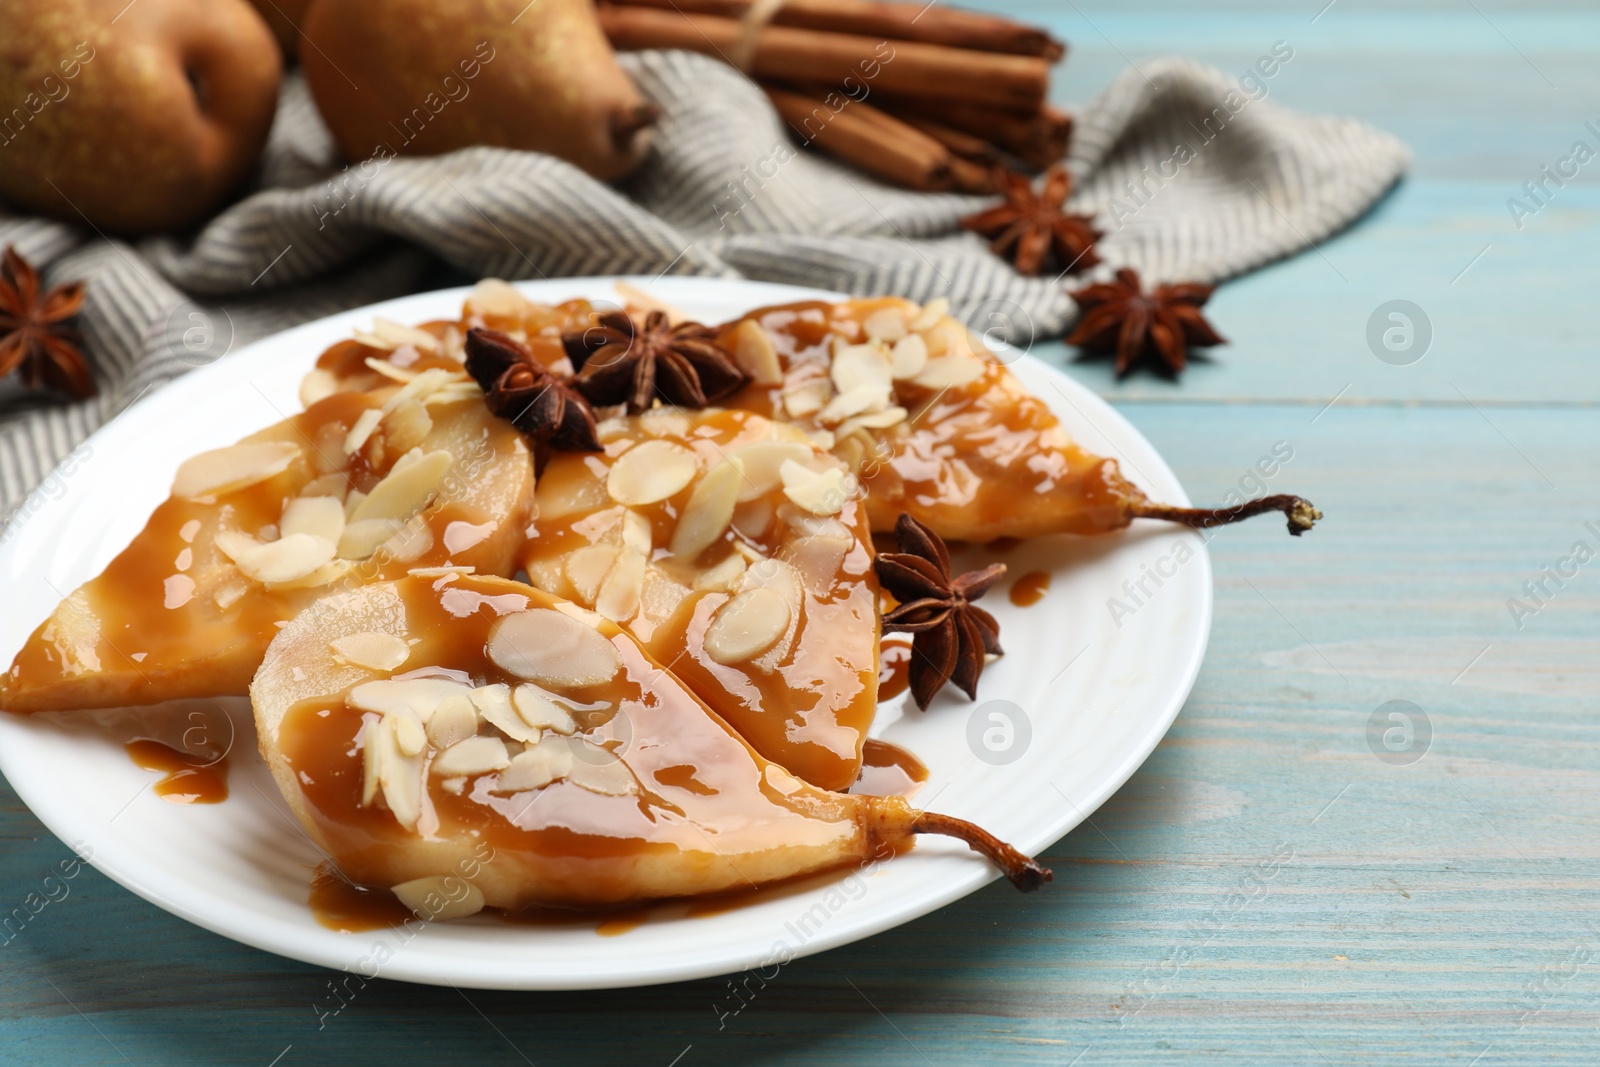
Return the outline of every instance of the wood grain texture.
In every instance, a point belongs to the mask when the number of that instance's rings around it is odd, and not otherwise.
[[[1358,226],[1313,251],[1226,286],[1213,301],[1217,326],[1235,340],[1175,386],[1143,375],[1113,386],[1102,364],[1067,365],[1113,399],[1170,460],[1196,499],[1219,498],[1280,440],[1295,452],[1268,488],[1307,494],[1329,517],[1302,540],[1265,521],[1215,535],[1216,617],[1209,655],[1192,697],[1166,741],[1120,793],[1048,853],[1057,882],[1027,898],[1001,884],[875,939],[792,964],[740,1007],[725,978],[636,991],[569,994],[466,993],[375,981],[322,1027],[312,1005],[326,995],[327,972],[235,945],[149,906],[90,869],[0,948],[0,1061],[9,1064],[371,1064],[451,1059],[487,1064],[1195,1064],[1593,1064],[1600,1011],[1600,748],[1595,731],[1600,571],[1585,567],[1518,628],[1505,603],[1600,521],[1600,381],[1593,325],[1595,186],[1588,169],[1520,232],[1510,225],[1503,200],[1574,140],[1600,99],[1592,52],[1600,21],[1582,5],[1336,4],[1312,24],[1320,4],[1114,5],[1010,1],[985,5],[1048,24],[1073,45],[1058,95],[1081,100],[1138,57],[1176,52],[1238,70],[1280,37],[1298,51],[1271,91],[1292,106],[1361,116],[1403,135],[1416,151],[1416,174]],[[19,905],[67,851],[5,789],[0,791],[0,909]],[[1394,296],[1419,302],[1438,325],[1434,351],[1411,368],[1379,363],[1363,340],[1370,309]],[[1373,709],[1394,698],[1420,705],[1433,729],[1428,755],[1406,767],[1380,761],[1366,740]],[[1493,249],[1450,284],[1486,243]]]

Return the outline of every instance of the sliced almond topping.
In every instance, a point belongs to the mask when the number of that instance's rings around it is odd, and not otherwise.
[[[689,418],[680,408],[672,406],[664,406],[646,411],[638,416],[637,425],[647,434],[657,437],[673,437],[680,438],[686,436],[692,427]]]
[[[237,582],[230,582],[217,589],[213,596],[214,601],[218,608],[225,611],[240,599],[249,591],[249,587],[243,583]]]
[[[892,387],[875,383],[865,383],[833,398],[817,416],[818,421],[832,425],[859,414],[882,410],[890,406],[893,396]]]
[[[666,315],[670,324],[675,325],[685,320],[683,312],[666,301],[629,282],[617,281],[614,285],[615,290],[628,307],[646,310],[660,310]]]
[[[501,772],[491,793],[512,793],[541,788],[566,777],[572,766],[573,761],[570,748],[561,739],[551,737],[514,757],[506,769]]]
[[[486,278],[478,281],[465,301],[468,312],[505,317],[519,317],[533,305],[513,287],[502,279]]]
[[[764,537],[770,527],[773,514],[773,504],[770,498],[763,496],[737,505],[731,524],[739,533],[748,538],[758,540]],[[735,542],[735,550],[739,551],[743,546],[742,542]]]
[[[838,528],[835,532],[808,533],[786,546],[784,557],[798,571],[807,587],[820,595],[828,595],[839,581],[841,567],[845,557],[856,544],[847,527],[835,520],[823,520]]]
[[[339,500],[342,505],[349,488],[349,480],[343,472],[337,472],[318,476],[302,488],[299,495],[305,497],[331,497]]]
[[[939,323],[949,313],[949,300],[944,297],[938,297],[926,303],[911,320],[909,324],[910,329],[917,332],[929,330]]]
[[[986,367],[980,359],[970,355],[946,355],[930,359],[922,371],[911,380],[917,385],[931,389],[953,388],[968,384],[983,377]]]
[[[787,461],[779,468],[785,495],[795,504],[816,515],[836,515],[854,495],[858,487],[857,479],[840,468],[832,467],[820,472],[814,471],[794,461]]]
[[[684,489],[699,471],[698,459],[693,452],[669,441],[652,439],[638,444],[621,455],[612,466],[607,479],[607,489],[613,499],[630,507],[647,505],[669,498]]]
[[[787,385],[783,394],[784,409],[790,418],[803,418],[816,413],[821,410],[828,401],[833,391],[831,382],[824,378],[810,378]]]
[[[765,495],[777,488],[781,481],[779,470],[785,461],[803,462],[815,455],[814,450],[807,444],[790,441],[768,440],[754,443],[732,451],[728,457],[738,462],[743,470],[737,484],[737,502],[744,503]]]
[[[741,556],[736,553],[729,553],[722,561],[699,574],[694,580],[694,589],[698,591],[714,591],[731,592],[735,589],[745,569],[745,562]]]
[[[410,656],[410,647],[404,639],[396,635],[379,631],[366,631],[347,635],[331,640],[330,646],[336,658],[349,665],[376,671],[392,671],[403,665]]]
[[[867,429],[884,429],[898,424],[907,418],[908,412],[904,407],[893,406],[881,411],[868,413],[851,417],[839,425],[837,433],[841,437],[847,437],[858,430]]]
[[[643,588],[646,561],[643,554],[625,547],[620,553],[601,586],[595,601],[595,611],[614,622],[625,622],[638,614]]]
[[[418,559],[434,546],[434,533],[425,516],[419,512],[401,526],[378,550],[385,558],[396,562],[405,563]]]
[[[345,496],[344,505],[347,523],[350,517],[365,499],[366,493],[358,489],[350,488]],[[340,472],[337,476],[344,480],[349,481],[344,474]]]
[[[414,827],[420,817],[422,793],[422,754],[407,756],[400,750],[396,734],[395,719],[386,715],[368,731],[370,737],[367,743],[375,745],[378,774],[384,799],[398,822],[408,829]]]
[[[775,386],[783,383],[783,371],[780,359],[771,338],[763,328],[753,320],[745,319],[739,323],[734,332],[734,356],[737,363],[750,377],[754,384],[764,386]]]
[[[434,757],[430,769],[431,774],[440,777],[462,776],[469,777],[500,770],[508,766],[510,759],[504,743],[498,737],[476,736],[458,742]]]
[[[339,391],[340,385],[338,377],[329,370],[322,368],[315,368],[303,378],[299,390],[299,399],[303,407],[309,408],[321,400]]]
[[[517,677],[559,689],[600,684],[613,678],[622,665],[617,651],[608,640],[579,620],[553,609],[538,608],[501,617],[492,624],[487,645],[488,658],[502,669]]]
[[[437,354],[441,350],[438,339],[425,331],[405,326],[391,320],[375,316],[371,331],[355,331],[356,339],[367,346],[391,351],[404,345],[410,345],[419,351]]]
[[[411,576],[426,578],[436,578],[451,575],[473,575],[477,569],[472,565],[442,565],[431,567],[418,567],[410,568],[407,573]]]
[[[422,445],[433,427],[432,419],[423,405],[414,399],[410,399],[397,406],[383,418],[382,423],[384,436],[395,451],[404,454]]]
[[[929,356],[927,343],[920,334],[911,334],[895,342],[890,354],[891,375],[895,380],[913,378],[922,372],[926,366]]]
[[[343,560],[363,560],[369,558],[387,541],[403,528],[404,523],[396,519],[368,519],[349,522],[346,526],[337,545],[337,557]]]
[[[385,415],[409,400],[427,401],[433,394],[464,380],[462,372],[436,367],[420,372],[386,400],[381,410]]]
[[[361,734],[363,765],[363,785],[361,807],[369,807],[376,797],[381,786],[382,766],[381,750],[376,738],[377,732],[385,728],[381,717],[365,718]]]
[[[291,534],[265,544],[235,531],[223,531],[214,539],[218,549],[230,558],[244,576],[265,584],[288,583],[307,577],[334,558],[336,546],[330,541],[304,533]]]
[[[572,762],[566,778],[571,783],[596,794],[614,796],[628,795],[637,791],[637,784],[631,771],[617,755],[604,747],[581,738],[568,739]]]
[[[399,367],[389,360],[372,357],[368,357],[363,361],[367,367],[381,376],[402,384],[408,383],[416,377],[417,372]]]
[[[744,663],[770,648],[787,631],[791,618],[790,607],[783,597],[771,589],[758,587],[738,594],[718,609],[705,635],[705,651],[715,661],[724,665]]]
[[[472,692],[471,701],[481,718],[504,733],[515,741],[530,743],[537,743],[540,737],[540,728],[530,727],[515,711],[511,687],[502,683],[475,688]]]
[[[699,480],[685,505],[670,545],[673,555],[690,560],[722,537],[730,523],[744,484],[742,461],[731,457],[715,467]]]
[[[863,386],[872,386],[877,391],[890,390],[892,383],[892,372],[888,353],[877,343],[859,345],[838,345],[835,350],[830,370],[830,377],[838,393],[844,396]]]
[[[435,748],[442,750],[477,734],[478,719],[474,701],[465,693],[456,693],[448,696],[437,704],[427,722],[426,731],[428,739]]]
[[[906,336],[907,332],[907,323],[903,310],[896,307],[884,307],[868,315],[862,325],[868,337],[892,343]]]
[[[330,496],[303,496],[289,501],[280,518],[280,534],[285,537],[295,534],[307,534],[336,544],[341,538],[345,525],[343,505],[337,498]]]
[[[476,886],[462,878],[453,876],[432,876],[415,879],[394,886],[390,889],[402,903],[420,918],[429,921],[446,921],[469,916],[480,912],[485,906],[485,896]]]
[[[303,453],[298,445],[285,441],[266,441],[238,444],[201,453],[185,461],[177,470],[171,493],[179,498],[194,499],[232,492],[271,478],[286,470]]]
[[[264,583],[270,590],[277,591],[317,588],[327,585],[342,578],[348,574],[353,565],[346,560],[334,559],[328,563],[323,564],[304,576],[284,582],[272,582]]]
[[[405,520],[423,508],[436,493],[455,460],[449,451],[439,450],[427,453],[409,452],[397,462],[386,477],[375,486],[350,516],[351,523],[372,519],[390,519]]]
[[[347,704],[359,710],[377,712],[387,717],[411,713],[423,723],[429,722],[437,707],[452,696],[465,696],[469,690],[464,684],[449,679],[424,677],[419,678],[385,679],[370,681],[355,686],[346,697]]]
[[[426,749],[428,740],[426,732],[421,722],[413,714],[405,713],[394,717],[394,726],[396,743],[399,750],[404,756],[417,756]]]
[[[547,693],[535,686],[529,685],[519,685],[511,692],[511,703],[517,714],[524,723],[536,731],[548,729],[562,735],[570,735],[576,731],[577,725],[570,712]]]
[[[591,472],[586,465],[574,463],[550,468],[538,479],[535,491],[536,514],[540,520],[551,520],[575,513],[593,511],[607,505],[609,501],[604,483]]]
[[[615,544],[595,544],[576,549],[568,557],[565,564],[565,573],[579,601],[586,606],[593,606],[605,577],[616,560],[620,550]]]
[[[628,510],[623,513],[621,535],[623,544],[633,551],[647,557],[652,551],[653,530],[650,520],[641,513],[632,510]]]

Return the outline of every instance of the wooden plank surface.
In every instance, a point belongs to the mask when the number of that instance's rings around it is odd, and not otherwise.
[[[1273,91],[1290,105],[1363,116],[1405,136],[1417,154],[1416,175],[1370,217],[1320,250],[1349,281],[1309,253],[1229,285],[1215,299],[1217,325],[1236,340],[1177,386],[1142,376],[1115,387],[1098,364],[1069,368],[1111,396],[1172,462],[1195,498],[1219,497],[1279,440],[1295,450],[1271,488],[1305,492],[1329,514],[1313,534],[1293,541],[1270,521],[1222,533],[1212,543],[1218,594],[1211,650],[1192,697],[1165,743],[1114,799],[1048,853],[1058,881],[1027,899],[1000,884],[906,927],[788,967],[742,1007],[723,978],[637,991],[547,995],[467,993],[375,982],[323,1026],[315,1013],[328,973],[236,945],[164,914],[89,869],[0,949],[0,1062],[23,1064],[371,1064],[449,1059],[486,1064],[1242,1064],[1593,1064],[1600,1011],[1600,754],[1595,733],[1600,562],[1586,566],[1518,629],[1506,600],[1600,526],[1599,375],[1593,325],[1595,179],[1587,172],[1520,233],[1507,224],[1503,198],[1565,148],[1595,107],[1597,16],[1579,5],[1333,5],[1241,3],[1220,8],[1009,1],[996,5],[1051,24],[1074,45],[1059,95],[1081,100],[1138,56],[1179,53],[1238,69],[1279,37],[1300,51]],[[0,791],[0,907],[18,905],[68,853],[5,789]],[[1395,295],[1418,301],[1439,324],[1437,348],[1412,368],[1379,363],[1362,339],[1370,308]],[[1378,758],[1368,740],[1368,719],[1390,699],[1418,704],[1433,732],[1428,754],[1408,766]],[[1486,242],[1496,246],[1452,287],[1450,281]]]

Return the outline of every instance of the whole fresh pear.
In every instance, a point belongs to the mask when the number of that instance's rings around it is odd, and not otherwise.
[[[0,118],[0,197],[14,210],[40,212],[116,234],[135,234],[186,228],[207,216],[235,189],[259,158],[275,112],[282,60],[266,24],[244,0],[0,0],[0,105],[8,109]]]
[[[657,113],[619,66],[588,0],[314,0],[302,26],[301,60],[316,103],[342,151],[351,162],[392,155],[432,155],[477,144],[544,152],[567,160],[600,179],[620,178],[638,164],[647,147],[649,128]]]

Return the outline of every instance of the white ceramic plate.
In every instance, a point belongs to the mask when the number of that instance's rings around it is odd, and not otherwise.
[[[101,871],[151,902],[207,929],[274,953],[322,965],[414,982],[505,989],[572,989],[644,985],[742,971],[846,944],[925,915],[996,879],[996,870],[958,843],[934,837],[875,869],[820,875],[721,914],[690,918],[683,904],[662,906],[644,924],[618,936],[601,936],[593,923],[553,927],[510,925],[486,916],[424,928],[343,934],[317,924],[306,905],[309,874],[320,855],[290,817],[255,749],[247,701],[166,710],[175,727],[236,732],[227,802],[181,807],[152,795],[155,774],[134,767],[122,748],[127,728],[82,716],[0,717],[0,769],[39,819]],[[872,733],[916,752],[932,772],[916,803],[976,822],[1031,854],[1039,853],[1081,822],[1129,778],[1163,736],[1189,693],[1207,643],[1213,599],[1209,559],[1197,535],[1154,522],[1108,538],[1036,540],[999,555],[1016,577],[1041,568],[1053,575],[1049,594],[1032,608],[1014,608],[1002,583],[983,603],[999,617],[1007,655],[985,670],[977,704],[947,694],[925,714],[897,699],[886,704]],[[228,443],[295,412],[298,382],[323,348],[379,315],[406,323],[456,316],[466,289],[415,295],[334,316],[250,345],[149,395],[100,431],[0,546],[0,581],[6,607],[0,622],[0,657],[8,661],[64,594],[102,569],[145,523],[184,457]],[[1108,405],[1069,377],[1014,352],[1016,372],[1089,450],[1113,457],[1157,500],[1187,504],[1179,481],[1147,440]],[[703,321],[720,321],[757,306],[835,294],[747,282],[668,277],[635,281]],[[519,285],[534,300],[615,299],[612,279],[566,279]],[[1122,585],[1143,578],[1142,606],[1113,618],[1110,598],[1134,605]]]

